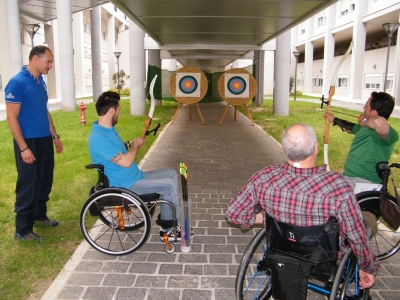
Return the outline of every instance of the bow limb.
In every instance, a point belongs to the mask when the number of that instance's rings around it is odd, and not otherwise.
[[[347,57],[349,56],[352,49],[353,44],[353,40],[352,40],[349,47],[346,52],[340,60],[337,65],[335,69],[333,74],[329,92],[329,94],[327,102],[326,113],[329,113],[332,99],[335,93],[335,86],[337,82],[338,74],[338,72],[341,66]],[[331,169],[329,167],[328,150],[330,135],[330,123],[328,119],[325,119],[324,138],[324,162],[328,171]]]
[[[145,139],[145,138],[148,134],[148,131],[151,124],[152,118],[154,111],[155,107],[154,88],[156,80],[158,75],[156,74],[152,80],[149,89],[150,99],[150,103],[151,103],[149,112],[147,117],[144,123],[144,130],[142,134],[142,138]]]

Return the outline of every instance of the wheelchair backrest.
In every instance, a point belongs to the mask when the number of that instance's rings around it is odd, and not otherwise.
[[[105,188],[108,188],[109,186],[109,182],[107,177],[104,172],[104,166],[99,164],[91,164],[86,166],[87,169],[93,169],[93,168],[97,169],[98,173],[98,180],[96,184],[93,188],[94,193],[95,192]]]
[[[268,243],[269,247],[272,251],[284,254],[313,264],[322,263],[330,261],[336,261],[339,250],[339,237],[340,227],[335,217],[331,217],[326,224],[313,226],[297,226],[285,223],[278,222],[266,213],[266,223],[268,235]]]

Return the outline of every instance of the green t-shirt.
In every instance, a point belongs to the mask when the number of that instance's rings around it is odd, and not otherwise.
[[[377,162],[389,161],[391,155],[395,145],[399,138],[397,132],[390,126],[388,135],[385,139],[381,139],[378,135],[375,130],[367,127],[362,127],[357,124],[353,126],[352,132],[356,135],[353,140],[346,160],[344,166],[344,171],[343,175],[351,177],[360,177],[375,183],[381,183],[382,181],[378,176],[375,167]]]

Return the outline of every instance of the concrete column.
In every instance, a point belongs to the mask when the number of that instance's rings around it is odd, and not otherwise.
[[[118,72],[117,71],[115,67],[115,61],[116,59],[114,54],[115,50],[115,39],[116,41],[115,32],[115,17],[112,15],[108,15],[107,24],[107,31],[108,35],[107,36],[108,60],[108,64],[109,88],[115,88],[115,86],[112,78],[114,73]]]
[[[334,70],[333,64],[334,58],[335,40],[334,36],[331,32],[334,25],[335,20],[336,4],[330,6],[326,11],[326,33],[324,39],[324,48],[323,71],[323,85],[322,94],[327,98],[329,94],[329,90],[331,85],[332,78]]]
[[[362,95],[364,72],[364,59],[366,39],[366,24],[362,22],[362,17],[365,15],[367,6],[360,3],[364,0],[356,0],[355,4],[357,8],[354,12],[353,31],[353,47],[351,55],[351,65],[349,77],[349,93],[348,98],[355,100],[363,100]]]
[[[22,50],[20,25],[19,18],[19,12],[18,1],[12,0],[6,0],[5,3],[7,16],[5,17],[8,22],[8,38],[10,49],[10,54],[12,69],[12,76],[16,74],[20,71],[23,64]]]
[[[395,97],[395,105],[398,106],[400,105],[400,35],[398,31],[397,33],[397,38],[395,51],[396,55],[395,56],[395,61],[394,84],[393,96]],[[399,18],[398,22],[400,22],[400,15],[399,13]]]
[[[304,71],[304,88],[303,93],[308,94],[312,94],[312,88],[313,66],[313,52],[314,46],[310,39],[313,35],[314,21],[314,17],[310,17],[306,22],[306,33],[305,50]]]
[[[90,13],[91,19],[91,42],[92,64],[92,77],[93,97],[93,101],[97,101],[98,97],[102,94],[102,81],[103,77],[102,68],[102,62],[101,39],[101,6],[97,6],[92,8]]]
[[[130,107],[132,115],[146,115],[146,103],[144,100],[146,96],[145,92],[146,74],[146,65],[144,45],[144,38],[145,34],[143,30],[138,27],[133,21],[129,20],[129,60],[130,64],[129,68],[130,80]]]
[[[54,25],[58,23],[52,20],[51,25],[44,24],[44,30],[45,42],[52,51],[54,57],[54,61],[52,70],[48,73],[47,78],[48,98],[56,98],[61,95],[60,81],[58,80],[60,75],[60,61],[55,58],[59,57],[59,52],[58,45],[55,40],[55,36],[57,27],[58,26]]]
[[[56,4],[57,6],[58,38],[60,68],[63,72],[60,72],[61,88],[62,110],[65,111],[75,111],[76,109],[75,89],[74,72],[73,42],[72,27],[72,19],[71,0],[57,0]]]
[[[161,68],[160,50],[149,50],[149,64],[156,67]]]
[[[0,70],[1,78],[0,99],[0,103],[5,103],[4,89],[10,79],[14,74],[12,68],[10,47],[2,46],[4,47],[0,47]],[[0,0],[0,27],[4,29],[0,31],[0,40],[3,41],[7,44],[7,41],[9,41],[8,24],[8,19],[5,0]]]
[[[290,30],[283,33],[276,38],[276,47],[274,65],[274,82],[273,103],[273,107],[274,115],[286,116],[289,112],[289,99],[290,77],[290,57],[291,53],[290,46]]]
[[[160,69],[161,69],[161,65],[160,50],[148,50],[148,64],[156,67]],[[157,99],[156,95],[162,96],[162,92],[161,91],[155,92],[155,91],[154,89],[154,93],[156,100],[156,105],[161,105],[161,100],[163,99]],[[155,89],[158,87],[162,87],[162,84],[156,84],[155,87]],[[157,82],[159,80],[162,80],[162,78],[157,78]]]
[[[83,20],[83,12],[77,12],[72,15],[73,19],[73,34],[74,38],[73,45],[74,50],[75,78],[75,82],[76,94],[80,96],[85,96],[86,91],[85,90],[85,84],[84,61],[84,43]]]
[[[264,86],[264,63],[265,51],[263,50],[255,50],[254,53],[254,62],[256,66],[256,72],[255,77],[257,85],[257,92],[256,92],[254,105],[259,106],[263,106]]]
[[[169,70],[172,71],[176,71],[177,69],[177,61],[174,59],[170,59],[169,62],[170,60],[170,65]]]

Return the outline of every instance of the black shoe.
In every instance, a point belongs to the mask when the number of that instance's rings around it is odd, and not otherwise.
[[[14,239],[19,241],[28,242],[34,242],[41,243],[43,242],[43,238],[42,238],[36,234],[32,232],[23,236],[17,233],[15,235]]]
[[[47,220],[37,220],[35,221],[35,225],[42,225],[48,227],[55,227],[59,226],[60,223],[58,221],[54,221],[53,219],[53,221],[49,219],[45,219]]]
[[[180,241],[181,239],[181,224],[179,221],[178,224],[176,228],[177,236],[177,241]],[[172,241],[171,242],[175,241],[175,239],[174,230],[170,230],[172,231],[168,234],[168,241]],[[161,241],[164,241],[164,234],[169,232],[165,232],[162,230],[160,230],[160,237]],[[192,227],[191,232],[191,238],[193,238],[194,231]]]

